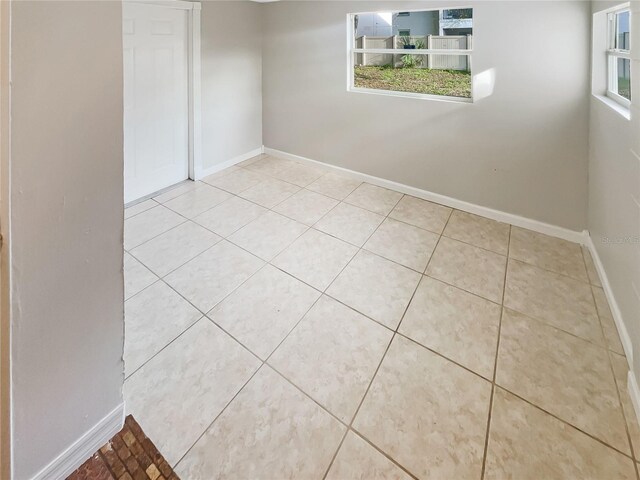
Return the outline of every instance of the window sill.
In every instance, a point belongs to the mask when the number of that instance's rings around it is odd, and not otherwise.
[[[615,101],[604,95],[592,94],[595,98],[599,100],[603,103],[611,108],[617,113],[627,120],[631,120],[630,109],[626,108]]]
[[[440,95],[435,95],[418,93],[393,91],[389,90],[382,90],[366,88],[351,87],[347,89],[348,92],[369,94],[416,99],[439,101],[451,103],[473,104],[473,98],[461,97],[456,97]]]

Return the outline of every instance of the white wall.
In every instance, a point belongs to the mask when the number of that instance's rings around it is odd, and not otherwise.
[[[265,4],[265,36],[263,52],[263,133],[265,146],[296,154],[485,206],[576,230],[587,227],[587,188],[590,3],[569,1],[468,2],[474,9],[474,42],[473,71],[477,74],[494,68],[496,77],[494,93],[472,105],[346,92],[346,14],[350,12],[449,7],[453,2],[430,1],[416,2],[285,2]]]
[[[9,277],[7,240],[8,236],[9,206],[5,194],[8,190],[9,152],[9,56],[10,49],[9,8],[9,2],[0,2],[0,231],[4,240],[4,245],[0,252],[0,478],[10,478],[11,461],[10,442],[10,334],[9,295]]]
[[[14,1],[12,5],[11,110],[11,237],[4,246],[11,249],[13,457],[14,480],[22,480],[32,477],[122,402],[123,366],[123,122],[121,2],[72,1],[66,2]]]
[[[640,35],[632,34],[632,53],[634,60],[632,66],[632,99],[631,120],[625,118],[594,95],[590,98],[589,198],[589,229],[595,246],[603,265],[632,344],[634,355],[633,369],[636,379],[640,381]],[[599,64],[603,57],[604,42],[600,46],[596,40],[594,44],[594,93],[601,93],[605,85],[603,65]],[[640,32],[640,2],[635,1],[631,3],[633,9],[632,32]],[[594,13],[617,5],[621,2],[593,2]],[[594,18],[595,30],[605,34],[606,29],[598,24],[601,16],[597,14]]]
[[[227,2],[203,1],[201,18],[202,102],[202,144],[203,166],[206,169],[262,147],[262,59],[261,46],[262,36],[261,5],[246,1],[231,1]]]

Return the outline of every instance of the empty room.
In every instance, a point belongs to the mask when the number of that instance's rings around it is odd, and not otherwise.
[[[285,480],[419,479],[424,480],[600,480],[640,478],[640,1],[238,0],[0,0],[0,478],[10,480]]]

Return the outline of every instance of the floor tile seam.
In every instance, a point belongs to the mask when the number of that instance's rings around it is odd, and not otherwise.
[[[208,311],[204,312],[162,278],[155,282],[154,284],[159,281],[163,283],[199,313],[200,317],[194,323],[184,330],[163,348],[151,357],[149,358],[135,370],[137,371],[149,362],[152,358],[156,356],[170,344],[183,334],[187,330],[197,323],[198,323],[200,319],[205,318],[215,324],[219,328],[220,328],[244,348],[250,352],[253,355],[259,358],[254,352],[246,347],[246,346],[230,335],[209,317],[208,314],[219,304],[232,294],[252,277],[265,267],[267,263],[265,263],[253,274],[229,293]],[[131,377],[136,372],[132,372],[127,378]],[[145,290],[152,285],[143,289]]]
[[[598,319],[603,339],[607,347],[607,359],[609,364],[609,368],[613,381],[619,405],[619,409],[621,413],[625,428],[625,431],[629,445],[631,456],[634,462],[634,467],[636,470],[636,474],[638,477],[638,468],[636,464],[636,458],[633,446],[633,444],[630,432],[628,419],[623,404],[619,386],[612,360],[611,355],[609,351],[607,338],[605,333],[605,329],[601,318],[598,311]],[[595,294],[592,288],[590,288],[594,303],[596,303]]]
[[[200,440],[211,428],[215,423],[224,413],[237,397],[251,381],[264,366],[262,362],[250,376],[246,382],[245,382],[225,405],[209,424],[204,428],[202,432],[189,447],[176,463],[171,467],[175,470],[173,471],[177,470],[180,464],[191,451]]]
[[[124,241],[123,244],[123,249],[129,253],[133,250],[155,239],[173,229],[184,224],[191,220],[171,210],[170,209],[171,213],[175,213],[184,219],[179,223],[171,227],[166,230],[164,230],[160,233],[132,247],[124,248]],[[150,210],[140,213],[146,213]],[[158,207],[153,207],[152,209]],[[136,217],[131,217],[134,218]]]
[[[495,387],[504,391],[542,412],[546,414],[565,425],[581,433],[625,457],[628,459],[633,461],[631,455],[620,450],[616,447],[608,443],[594,434],[588,432],[582,428],[561,417],[557,414],[552,413],[541,406],[528,399],[520,394],[516,393],[498,382],[496,382]]]
[[[125,215],[127,210],[143,203],[147,201],[152,201],[156,204],[144,210],[129,216],[130,217],[124,217],[124,220],[128,220],[148,211],[149,210],[158,206],[162,205],[161,203],[156,201],[152,198],[148,198],[150,199],[142,200],[134,205],[127,207],[125,205],[124,209]]]
[[[503,285],[501,302],[502,306],[500,310],[497,339],[495,353],[493,371],[491,382],[491,388],[487,422],[486,426],[484,447],[483,451],[481,473],[481,480],[484,480],[486,469],[486,464],[488,453],[490,437],[493,408],[495,397],[496,379],[500,346],[502,322],[504,313],[504,300],[506,289],[507,270],[508,266],[505,266],[505,270],[503,280]],[[509,226],[507,248],[507,258],[509,257],[511,241],[512,226]]]
[[[198,312],[200,315],[196,320],[191,323],[178,334],[167,343],[159,350],[155,353],[149,357],[132,372],[125,376],[125,382],[131,378],[144,367],[152,361],[156,357],[159,355],[172,344],[175,342],[194,326],[202,320],[206,318],[199,310]]]
[[[359,249],[355,253],[351,258],[340,271],[333,279],[325,289],[323,293],[327,292],[328,290],[333,284],[337,279],[354,260],[363,249],[364,244],[366,244],[369,239],[373,236],[380,226],[388,217],[388,213],[381,222],[377,226],[371,234],[366,239],[362,246],[358,246],[351,244],[349,244]],[[404,193],[400,198],[396,204],[404,197]],[[338,204],[333,208],[337,208]],[[327,215],[330,213],[328,211]],[[320,233],[325,233],[324,231]],[[392,262],[398,264],[396,262]]]
[[[259,161],[253,163],[246,166],[242,166],[240,167],[253,173],[261,175],[269,179],[273,179],[281,181],[295,186],[299,188],[304,188],[329,173],[328,171],[324,173],[312,181],[308,183],[304,186],[301,186],[288,180],[281,178],[276,175],[255,170],[250,167],[261,160],[257,160]],[[290,161],[295,164],[307,167],[308,166],[298,162]],[[273,158],[280,158],[278,157],[270,157]]]
[[[549,327],[558,332],[561,332],[574,338],[580,340],[600,349],[618,354],[619,355],[624,356],[610,349],[606,343],[606,339],[603,337],[604,344],[600,344],[564,329],[552,323],[545,319],[535,316],[529,312],[525,312],[520,309],[507,305],[503,305],[503,308],[517,313],[524,316],[528,319],[532,320],[539,324]]]
[[[214,243],[207,247],[203,250],[185,261],[165,274],[164,275],[160,275],[154,271],[154,270],[135,254],[131,252],[127,252],[160,279],[162,279],[170,275],[190,262],[205,253],[212,248],[219,244],[225,240],[232,243],[225,238],[221,236],[216,234],[218,238]],[[187,222],[184,222],[178,226],[184,225]],[[207,231],[211,233],[215,233],[207,229]]]
[[[518,262],[527,266],[536,268],[543,271],[560,277],[564,279],[568,279],[579,283],[583,285],[591,286],[590,281],[585,281],[557,271],[531,263],[527,261],[516,258],[512,256],[508,256],[508,260]]]

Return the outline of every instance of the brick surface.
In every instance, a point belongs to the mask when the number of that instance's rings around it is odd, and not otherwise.
[[[78,469],[69,476],[67,480],[180,480],[153,443],[144,433],[133,417],[129,415],[125,420],[125,424],[122,430],[117,434]]]

